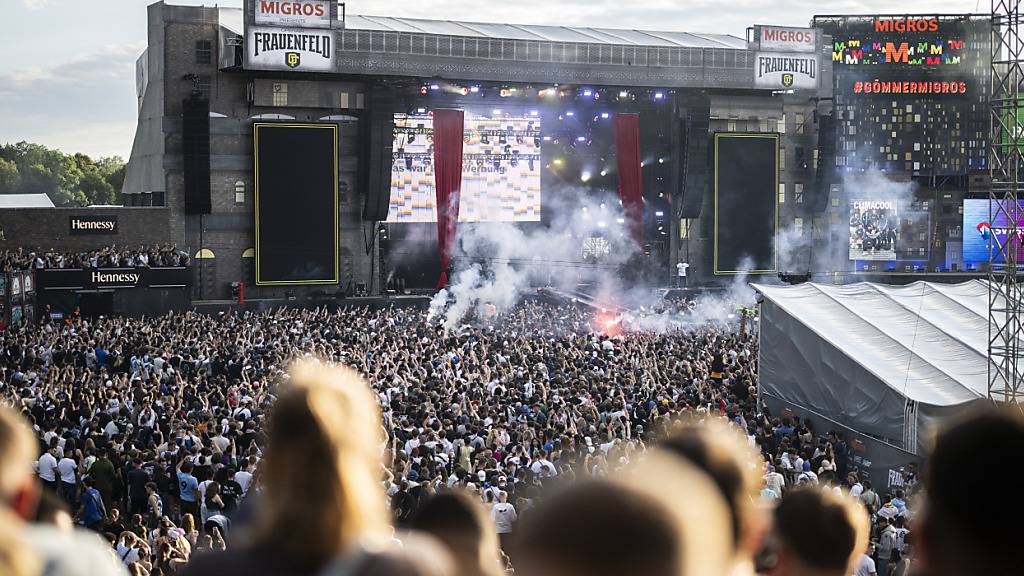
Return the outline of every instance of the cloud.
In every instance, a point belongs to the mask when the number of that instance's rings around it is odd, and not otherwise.
[[[49,0],[22,0],[24,6],[30,10],[41,10],[47,7]]]
[[[135,61],[144,48],[142,42],[106,46],[92,52],[81,54],[49,67],[27,67],[0,74],[0,117],[6,119],[0,125],[0,142],[32,141],[58,148],[66,152],[81,152],[97,156],[117,154],[126,157],[130,153],[133,130],[136,122],[135,81]]]

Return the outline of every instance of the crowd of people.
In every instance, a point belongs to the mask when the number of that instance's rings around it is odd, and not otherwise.
[[[985,412],[940,437],[925,480],[911,466],[900,489],[871,485],[842,433],[815,429],[795,417],[765,413],[756,399],[757,338],[730,325],[675,326],[672,330],[611,335],[587,308],[527,301],[506,312],[446,330],[419,308],[290,309],[209,315],[190,312],[140,319],[110,317],[43,324],[0,333],[0,401],[0,541],[0,574],[186,574],[526,574],[805,575],[1016,574],[1012,529],[991,537],[999,518],[1014,518],[1021,505],[978,506],[972,501],[985,485],[1016,479],[1015,452],[1024,447],[1024,425],[1012,415]],[[998,480],[979,472],[1009,459]]]
[[[0,251],[0,272],[7,272],[48,268],[73,269],[133,267],[131,268],[187,266],[190,259],[188,253],[172,245],[158,246],[141,246],[137,248],[113,246],[104,247],[85,252],[50,250],[40,250],[36,251],[21,249]]]

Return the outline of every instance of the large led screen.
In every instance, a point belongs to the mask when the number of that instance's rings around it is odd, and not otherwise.
[[[714,137],[714,274],[764,274],[777,272],[777,250],[778,209],[777,194],[779,177],[778,154],[779,135],[775,134],[752,134],[720,133]]]
[[[460,222],[518,222],[541,221],[541,140],[540,117],[530,115],[514,117],[497,115],[485,116],[465,111],[463,174],[459,212]],[[430,113],[417,114],[394,114],[394,129],[392,177],[388,223],[437,222],[433,164],[433,125]]]
[[[849,260],[862,260],[889,261],[896,260],[900,229],[898,214],[898,204],[896,200],[851,200],[849,204],[850,211],[849,230]]]
[[[293,284],[337,284],[339,277],[338,243],[337,126],[332,124],[301,124],[255,123],[254,129],[255,214],[256,224],[256,285]]]
[[[1012,206],[1007,202],[1003,201],[1004,210],[1000,211],[993,206],[990,214],[989,199],[965,199],[963,210],[963,258],[965,265],[977,266],[988,263],[990,250],[995,264],[1005,264],[1005,245],[1007,241],[1007,211],[1013,213]],[[1018,239],[1024,232],[1024,201],[1017,202]],[[1017,264],[1024,264],[1024,249],[1018,246],[1017,253]]]

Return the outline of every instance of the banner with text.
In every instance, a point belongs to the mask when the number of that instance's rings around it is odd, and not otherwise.
[[[274,70],[317,71],[321,72],[332,71],[334,64],[334,49],[333,36],[330,31],[311,31],[300,29],[292,29],[261,27],[253,27],[247,29],[245,68],[250,69]]]
[[[787,28],[771,26],[757,26],[759,47],[762,51],[785,52],[814,52],[815,50],[818,30],[809,28]]]
[[[118,230],[118,216],[88,215],[69,216],[69,234],[74,235],[103,234],[117,234]]]
[[[256,24],[265,25],[307,28],[330,28],[330,8],[328,0],[254,0],[254,19]]]
[[[818,60],[817,55],[801,53],[757,52],[755,62],[755,87],[764,88],[791,89],[816,89],[818,85]]]

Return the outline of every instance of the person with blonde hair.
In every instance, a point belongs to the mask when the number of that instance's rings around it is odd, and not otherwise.
[[[302,360],[293,364],[269,419],[267,456],[261,461],[262,487],[248,545],[233,548],[226,552],[197,557],[184,572],[187,576],[272,575],[282,574],[297,575],[315,574],[337,557],[357,552],[365,541],[387,537],[389,525],[384,495],[379,485],[381,426],[379,406],[365,381],[352,369],[315,360]]]
[[[30,523],[36,518],[41,487],[31,469],[37,454],[37,444],[30,427],[23,417],[8,406],[0,405],[0,575],[29,576],[39,574],[43,566],[47,576],[119,576],[125,574],[124,568],[112,554],[110,548],[96,534],[83,530],[68,530],[56,526]]]
[[[685,576],[726,575],[732,565],[727,504],[708,476],[696,467],[662,451],[651,451],[629,469],[601,479],[588,479],[566,484],[539,504],[524,520],[514,539],[516,573],[528,576],[610,576],[624,574],[642,574],[646,576]]]
[[[766,531],[767,520],[764,508],[759,498],[762,480],[758,473],[764,469],[764,462],[738,430],[716,421],[708,421],[700,425],[680,424],[671,430],[668,436],[660,445],[660,450],[690,463],[706,473],[727,503],[730,522],[730,546],[733,551],[735,568],[730,572],[736,576],[754,574],[753,557],[760,548]]]

